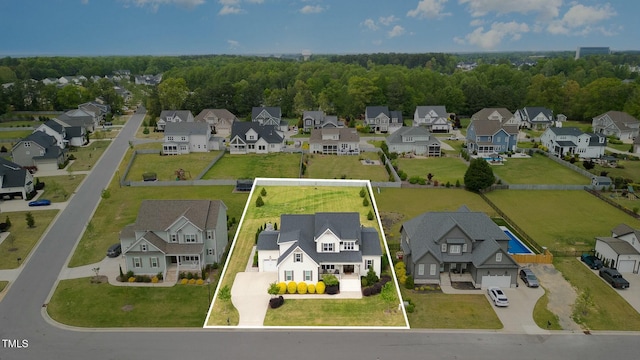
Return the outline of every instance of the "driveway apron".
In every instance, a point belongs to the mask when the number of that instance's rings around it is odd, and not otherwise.
[[[231,290],[232,300],[233,304],[239,312],[239,322],[238,326],[251,327],[259,327],[263,325],[270,297],[267,291],[270,283],[277,281],[277,273],[273,272],[241,272],[237,274]]]

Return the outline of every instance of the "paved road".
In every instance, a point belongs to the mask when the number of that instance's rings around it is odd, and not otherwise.
[[[534,335],[468,331],[451,332],[443,331],[365,331],[347,330],[307,331],[292,329],[266,331],[181,329],[75,329],[52,324],[45,320],[43,307],[55,286],[56,280],[99,201],[101,190],[106,187],[128,146],[129,141],[143,117],[139,116],[133,116],[99,162],[24,265],[23,270],[0,303],[0,360],[27,359],[183,359],[251,359],[261,357],[276,357],[280,359],[367,359],[490,359],[517,358],[521,360],[534,359],[560,359],[635,358],[640,350],[637,333],[593,335],[574,334]]]

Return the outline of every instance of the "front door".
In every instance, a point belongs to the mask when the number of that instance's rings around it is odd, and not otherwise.
[[[354,265],[344,265],[343,268],[343,273],[348,274],[350,274],[354,272]]]

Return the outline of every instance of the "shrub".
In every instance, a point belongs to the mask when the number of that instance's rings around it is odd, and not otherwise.
[[[256,201],[256,207],[260,207],[264,205],[264,200],[263,202],[262,196],[258,196],[257,200]]]
[[[409,313],[413,313],[415,309],[415,305],[412,303],[411,303],[405,306],[405,308],[406,312]]]
[[[299,282],[297,285],[297,292],[300,294],[306,294],[307,292],[308,287],[306,283],[304,282]]]
[[[267,192],[265,188],[262,188],[261,192],[260,193],[261,196],[267,196]]]
[[[371,288],[372,288],[372,295],[380,294],[382,289],[382,284],[378,282],[379,283],[374,284]]]
[[[133,277],[134,277],[134,272],[130,270],[130,272],[129,270],[126,274],[126,277],[127,279]]]
[[[180,282],[182,285],[186,285],[187,284],[189,280],[185,278],[184,278],[180,280]]]
[[[366,297],[371,296],[372,292],[372,288],[370,287],[366,287],[362,289],[362,295]]]
[[[310,294],[315,294],[316,290],[316,286],[313,284],[309,284],[307,287],[307,292]]]
[[[412,276],[410,275],[406,277],[405,286],[405,288],[409,289],[413,289],[414,287],[414,280]]]
[[[193,278],[188,280],[188,284],[192,285],[196,284],[196,279]]]
[[[195,281],[196,285],[202,285],[204,284],[204,280],[203,279],[199,279]]]
[[[130,277],[128,278],[128,282],[132,283],[136,281],[136,280],[135,276]]]
[[[278,297],[269,299],[271,300],[269,302],[269,307],[273,309],[275,309],[283,305],[284,301],[283,295]]]
[[[374,215],[371,209],[367,215],[367,219],[371,221],[372,220],[374,219]]]
[[[367,198],[364,198],[363,201],[363,206],[367,207],[368,205],[369,207],[369,202]]]
[[[331,274],[324,274],[323,277],[323,282],[325,286],[332,286],[339,285],[339,281],[337,277],[335,275]]]
[[[404,262],[400,261],[402,262],[398,262],[394,267],[394,271],[395,269],[396,276],[399,282],[404,285],[406,281],[407,278],[406,273],[406,268]]]
[[[186,275],[186,278],[189,280],[193,279],[193,274],[190,272],[189,271]]]
[[[321,281],[320,281],[316,284],[315,289],[317,294],[324,294],[325,288],[325,283]]]
[[[361,280],[361,287],[364,288],[368,286],[369,285],[366,277],[363,277]]]
[[[278,294],[280,294],[281,295],[286,293],[287,288],[287,284],[284,282],[280,282],[279,284],[278,282],[279,291],[278,289]]]
[[[154,283],[158,283],[159,281],[158,277],[156,276],[155,276],[151,278],[151,282]]]
[[[359,194],[361,198],[365,198],[366,194],[366,192],[365,188],[361,188],[360,192],[359,193]]]
[[[297,285],[294,281],[290,281],[287,285],[287,292],[290,294],[295,294],[297,289]]]
[[[372,267],[369,267],[369,269],[367,273],[366,278],[368,285],[372,285],[378,282],[379,279]]]

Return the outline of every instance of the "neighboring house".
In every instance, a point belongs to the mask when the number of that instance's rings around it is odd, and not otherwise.
[[[607,136],[614,136],[621,140],[633,140],[637,138],[639,134],[640,125],[640,121],[625,112],[617,111],[610,111],[601,115],[594,117],[592,121],[593,132]]]
[[[519,127],[537,130],[543,130],[551,126],[554,122],[554,118],[552,110],[542,107],[525,107],[522,109],[518,109],[514,115],[517,123]]]
[[[403,125],[402,111],[390,111],[387,106],[367,106],[365,110],[365,125],[369,126],[370,130],[377,133],[392,133],[398,129]]]
[[[103,123],[108,112],[110,112],[110,107],[107,105],[101,104],[95,101],[79,104],[77,108],[93,115],[97,124]]]
[[[625,224],[621,224],[612,229],[611,237],[596,237],[596,244],[595,246],[596,256],[602,260],[605,265],[616,269],[622,273],[638,273],[640,269],[640,230],[631,227]]]
[[[28,171],[19,165],[1,157],[0,158],[0,199],[7,197],[11,198],[15,196],[20,196],[24,199],[28,199],[30,194],[34,193],[34,183],[32,174]]]
[[[64,125],[54,120],[48,120],[39,126],[33,131],[39,131],[43,132],[52,137],[55,138],[58,147],[62,149],[66,148],[68,143],[66,129]]]
[[[260,124],[261,125],[268,125],[277,127],[281,131],[288,131],[288,122],[282,119],[281,107],[252,107],[252,121]]]
[[[427,127],[420,126],[418,127],[405,127],[403,126],[384,139],[388,147],[389,152],[401,154],[402,153],[411,153],[422,156],[441,156],[441,144],[439,140],[428,131]]]
[[[505,108],[485,108],[472,115],[471,120],[491,120],[498,121],[504,125],[517,125],[517,121],[515,115]]]
[[[262,154],[267,153],[281,152],[284,147],[284,137],[280,131],[275,126],[267,125],[261,125],[257,122],[248,122],[234,121],[229,142],[230,154],[237,154],[260,153]]]
[[[204,109],[195,117],[194,122],[205,122],[210,125],[213,134],[222,137],[226,137],[230,136],[233,123],[237,121],[237,117],[229,111],[225,109]]]
[[[315,129],[311,130],[311,134],[309,140],[309,153],[346,155],[359,155],[360,151],[359,147],[360,137],[355,128],[323,128],[321,129]]]
[[[206,152],[213,150],[211,145],[212,139],[211,128],[207,123],[201,122],[178,122],[176,123],[166,123],[164,133],[164,141],[162,147],[162,153],[165,155],[175,155],[188,154],[194,152]]]
[[[50,171],[58,170],[60,165],[64,165],[66,151],[60,148],[57,144],[57,139],[42,131],[36,131],[19,141],[13,146],[11,153],[13,160],[17,165],[28,167],[36,166],[39,170]]]
[[[517,146],[517,141],[518,129],[517,125],[504,125],[497,121],[491,120],[474,120],[468,125],[466,138],[468,151],[471,153],[490,155],[495,153],[497,154],[510,151],[515,151]]]
[[[158,74],[156,75],[136,75],[134,79],[136,85],[141,85],[154,86],[159,84],[162,80],[162,78],[163,74]]]
[[[441,272],[468,273],[475,286],[485,288],[490,286],[513,287],[517,286],[517,274],[519,266],[507,252],[509,239],[505,232],[484,213],[471,211],[465,206],[454,212],[428,212],[418,216],[402,224],[400,231],[401,235],[401,246],[408,275],[412,276],[416,284],[439,283]]]
[[[165,126],[167,123],[188,122],[194,122],[194,118],[190,110],[163,110],[161,113],[156,125],[156,129],[159,131],[164,131]]]
[[[367,274],[369,267],[380,277],[382,253],[378,231],[370,227],[364,227],[360,221],[360,214],[356,212],[341,213],[287,214],[281,215],[279,231],[267,229],[261,232],[258,237],[257,247],[258,255],[258,267],[260,272],[277,272],[279,282],[290,282],[288,281],[315,283],[322,279],[324,273],[336,274],[339,278],[352,276],[358,279]]]
[[[452,128],[445,106],[417,106],[414,113],[413,126],[426,126],[431,133],[446,133],[451,132]]]
[[[607,142],[606,136],[592,133],[583,133],[580,129],[573,127],[561,128],[551,127],[546,129],[540,138],[541,144],[548,148],[549,153],[553,154],[559,157],[563,157],[566,155],[578,154],[581,158],[599,158],[603,156]]]
[[[64,122],[70,126],[80,126],[84,127],[87,132],[94,132],[98,125],[98,117],[93,113],[85,111],[81,109],[74,109],[57,116],[56,118]]]
[[[227,207],[221,200],[142,200],[135,223],[125,226],[120,233],[119,237],[126,268],[125,272],[132,271],[136,274],[155,275],[162,272],[165,280],[169,279],[166,274],[171,273],[170,278],[177,279],[176,275],[182,271],[199,272],[207,265],[220,262],[228,242],[227,227]]]
[[[339,128],[345,126],[342,122],[338,120],[337,116],[327,115],[322,111],[304,111],[303,116],[303,131],[309,133],[312,129],[333,128]]]
[[[613,185],[613,183],[610,177],[606,176],[593,176],[591,180],[591,184],[592,186],[598,188],[596,189],[608,188],[608,187]]]
[[[59,119],[60,118],[55,118],[43,124],[48,128],[52,129],[54,131],[58,131],[62,126],[62,133],[64,133],[64,137],[63,141],[65,145],[76,147],[84,146],[89,143],[87,131],[85,127],[81,125],[73,126],[66,122]],[[58,137],[53,134],[51,130],[45,130],[46,133],[55,137],[58,141]],[[72,118],[70,122],[74,123],[73,119]],[[37,130],[41,128],[35,129]]]

